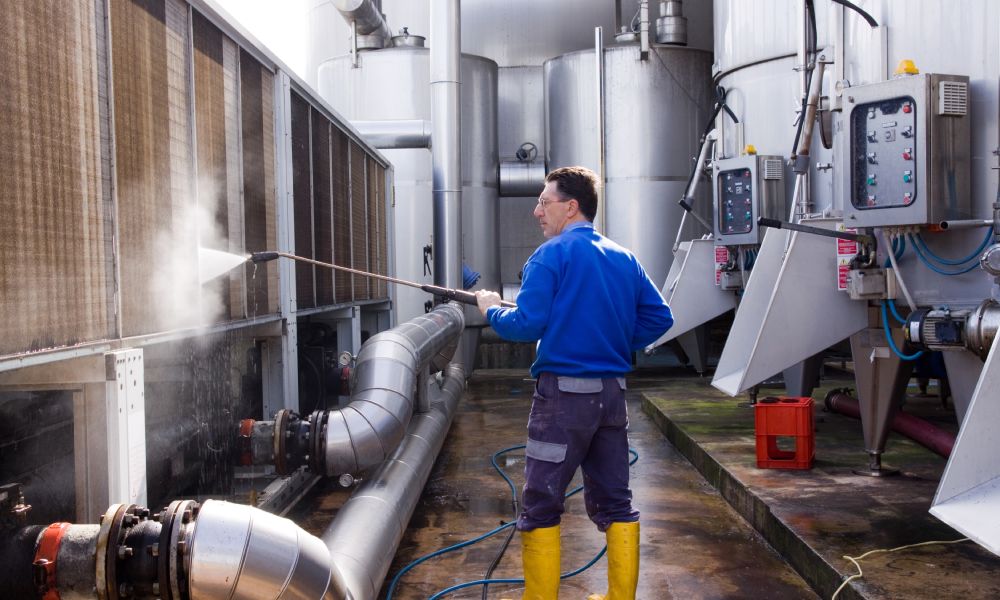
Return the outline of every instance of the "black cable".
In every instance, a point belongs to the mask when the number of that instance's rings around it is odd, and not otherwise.
[[[744,69],[789,58],[794,58],[797,54],[793,52],[784,54],[757,60],[737,66],[725,71],[721,71],[713,77],[713,85],[717,85],[726,77]]]
[[[860,14],[868,23],[873,28],[878,27],[878,24],[872,16],[856,5],[847,0],[832,0],[833,2],[846,7]]]
[[[504,555],[506,550],[509,546],[516,531],[516,527],[510,527],[507,535],[493,560],[487,570],[483,578],[484,580],[488,580],[492,579],[492,574],[498,566]],[[483,583],[482,600],[487,600],[488,584]]]

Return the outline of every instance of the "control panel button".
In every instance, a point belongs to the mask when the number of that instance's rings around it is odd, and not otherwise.
[[[905,160],[912,160],[912,148],[905,148],[902,153],[902,158]]]

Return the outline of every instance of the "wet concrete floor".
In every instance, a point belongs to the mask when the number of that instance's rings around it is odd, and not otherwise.
[[[641,511],[641,570],[637,598],[649,600],[747,598],[790,599],[817,597],[805,582],[722,497],[665,438],[652,419],[642,409],[642,389],[658,389],[663,380],[639,376],[629,392],[630,444],[639,454],[639,461],[631,468],[636,507]],[[403,539],[382,592],[384,598],[389,581],[403,566],[423,555],[489,531],[512,518],[510,488],[492,468],[489,457],[499,450],[524,443],[533,383],[525,371],[499,370],[474,373],[448,438]],[[428,561],[406,574],[392,597],[400,600],[428,598],[438,591],[458,583],[481,578],[502,545],[505,532],[478,544]],[[581,493],[568,500],[562,526],[562,564],[564,572],[583,566],[603,547],[604,539],[586,517]],[[326,481],[289,516],[318,536],[347,495]],[[582,600],[589,592],[604,592],[608,565],[602,558],[593,567],[562,583],[559,597]],[[493,578],[520,577],[520,539],[515,535]],[[523,466],[523,450],[508,453],[500,462],[520,492]],[[523,586],[497,584],[489,587],[488,599],[519,598]],[[482,598],[481,586],[451,593],[448,598]]]
[[[753,410],[740,407],[740,399],[730,398],[710,387],[708,378],[639,376],[646,388],[642,407],[671,441],[704,475],[825,598],[829,598],[844,579],[857,571],[844,556],[858,556],[873,549],[886,549],[933,540],[955,540],[963,537],[928,513],[946,460],[911,441],[891,433],[882,464],[902,470],[897,477],[869,478],[851,472],[868,464],[859,420],[825,412],[820,407],[827,389],[854,385],[848,373],[839,380],[827,380],[812,394],[819,404],[815,412],[816,461],[811,471],[760,469],[756,466]],[[863,598],[876,599],[1000,598],[1000,559],[971,541],[953,545],[932,545],[886,554],[876,554],[861,562],[865,578],[851,582],[837,599]],[[905,409],[953,431],[958,428],[952,408],[943,407],[939,397],[920,395],[912,388]]]

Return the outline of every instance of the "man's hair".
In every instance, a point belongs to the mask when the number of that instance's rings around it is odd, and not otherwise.
[[[577,199],[581,212],[589,221],[593,221],[597,213],[598,201],[598,190],[600,186],[600,181],[596,173],[589,169],[581,166],[575,166],[555,169],[546,176],[545,183],[556,182],[556,189],[564,200]]]

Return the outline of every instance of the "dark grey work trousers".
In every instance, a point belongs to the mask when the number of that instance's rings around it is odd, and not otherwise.
[[[633,522],[639,520],[639,513],[632,508],[632,495],[629,485],[628,421],[623,378],[587,379],[562,377],[542,372],[537,381],[528,423],[528,441],[526,447],[525,483],[522,496],[522,510],[517,523],[517,530],[525,531],[559,524],[564,508],[564,494],[578,467],[582,468],[586,511],[592,520],[602,532],[613,522]]]

